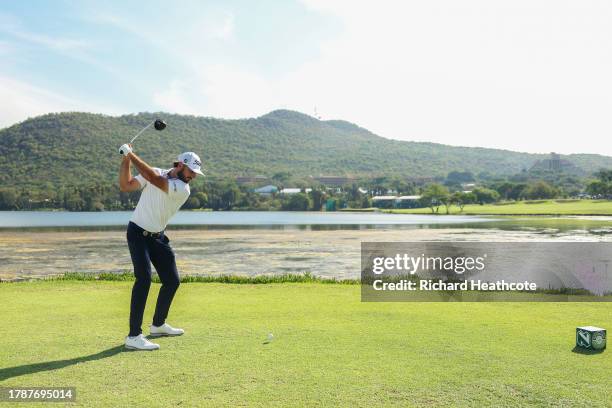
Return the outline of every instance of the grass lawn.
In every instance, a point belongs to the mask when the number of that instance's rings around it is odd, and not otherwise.
[[[561,201],[550,200],[543,202],[531,203],[519,202],[506,204],[466,205],[461,213],[458,206],[453,206],[449,209],[451,214],[481,215],[591,215],[612,215],[612,201],[608,200],[595,200]],[[411,209],[386,210],[395,213],[422,214],[431,214],[431,208],[417,208]],[[445,214],[446,210],[444,206],[440,206],[439,210],[439,214]]]
[[[171,406],[192,407],[215,406],[468,406],[611,406],[612,350],[597,354],[573,353],[575,326],[589,324],[612,329],[612,303],[360,303],[359,285],[305,283],[261,284],[184,283],[180,288],[168,322],[187,329],[184,337],[159,339],[161,350],[152,352],[123,351],[131,282],[95,281],[41,281],[0,284],[3,342],[0,352],[0,386],[76,386],[78,406]],[[149,323],[159,284],[153,284],[144,322]],[[274,341],[264,345],[268,332],[274,333]]]

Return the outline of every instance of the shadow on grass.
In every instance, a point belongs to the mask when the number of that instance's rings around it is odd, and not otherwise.
[[[591,350],[582,348],[575,346],[572,350],[573,353],[581,354],[586,355],[591,355],[600,354],[605,350]]]
[[[0,382],[10,378],[47,371],[51,371],[64,368],[79,363],[90,361],[99,360],[105,358],[111,357],[121,352],[125,351],[124,345],[120,345],[99,352],[94,354],[69,359],[52,361],[30,364],[0,369]]]

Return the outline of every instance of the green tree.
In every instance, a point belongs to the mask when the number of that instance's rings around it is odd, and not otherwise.
[[[285,203],[283,207],[284,210],[293,211],[307,211],[310,205],[310,203],[307,195],[303,193],[297,193],[289,196],[289,199]]]
[[[501,182],[493,183],[492,188],[497,191],[500,195],[502,197],[506,200],[508,200],[513,191],[517,184],[512,182],[506,181]]]
[[[81,196],[77,190],[73,190],[71,191],[66,191],[64,198],[64,208],[70,211],[83,211],[85,203]]]
[[[312,210],[317,211],[321,211],[322,207],[324,204],[327,198],[326,194],[324,191],[317,189],[313,189],[310,193],[310,194],[312,201]]]
[[[523,198],[528,199],[542,199],[553,198],[557,197],[559,193],[558,189],[543,181],[539,181],[528,185],[527,187],[522,193]]]
[[[291,177],[291,173],[290,173],[286,171],[276,172],[272,177],[272,180],[277,183],[283,186],[289,181]]]
[[[199,191],[201,192],[196,192],[195,194],[191,195],[198,200],[198,207],[196,208],[206,208],[208,205],[208,197],[206,193]]]
[[[474,175],[469,171],[460,172],[458,171],[451,171],[453,172],[449,172],[446,178],[446,181],[451,183],[452,184],[456,184],[467,183],[475,181]]]
[[[606,196],[612,193],[612,183],[608,183],[604,181],[600,180],[596,180],[589,182],[586,188],[587,193],[593,196]]]
[[[362,199],[362,200],[360,208],[370,208],[372,207],[372,203],[371,198],[366,195],[364,195]]]
[[[482,187],[477,187],[472,192],[475,197],[477,202],[481,205],[488,203],[496,202],[499,198],[499,193],[494,190]]]
[[[438,213],[439,209],[439,206],[443,204],[448,201],[450,197],[448,189],[444,186],[437,183],[434,183],[427,186],[423,192],[420,199],[421,204],[431,209],[432,213]]]
[[[195,209],[200,208],[200,201],[194,196],[190,196],[183,205],[182,208],[185,209]]]
[[[10,188],[0,190],[0,209],[7,210],[12,210],[17,209],[17,200],[18,196],[15,190]]]
[[[612,183],[612,170],[606,169],[602,169],[595,173],[596,177],[603,182],[608,183]]]
[[[451,198],[451,202],[459,207],[461,212],[463,212],[464,207],[467,203],[468,204],[476,202],[476,196],[474,193],[470,192],[466,193],[462,192],[456,192],[452,194]]]
[[[241,194],[240,190],[235,186],[231,186],[221,195],[222,207],[227,210],[231,210],[234,205],[239,201]]]

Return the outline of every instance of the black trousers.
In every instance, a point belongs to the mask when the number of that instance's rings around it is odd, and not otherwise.
[[[163,232],[156,239],[150,235],[145,236],[143,229],[131,221],[127,229],[127,240],[134,269],[135,280],[132,290],[130,316],[130,327],[129,336],[136,336],[142,333],[141,325],[152,277],[151,262],[155,268],[162,284],[158,297],[153,322],[154,326],[160,326],[165,323],[172,301],[180,283],[180,279],[176,265],[174,252],[169,244],[169,240]]]

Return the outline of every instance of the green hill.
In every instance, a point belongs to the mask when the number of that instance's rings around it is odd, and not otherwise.
[[[545,159],[547,155],[522,153],[496,149],[446,146],[439,144],[391,140],[380,137],[351,123],[339,120],[321,121],[298,112],[278,110],[257,118],[232,120],[161,113],[146,113],[113,117],[99,114],[77,113],[50,114],[30,119],[0,131],[0,180],[3,186],[14,186],[26,183],[41,185],[46,183],[61,184],[87,184],[92,180],[111,181],[116,179],[120,158],[116,150],[143,126],[156,117],[163,117],[169,125],[164,132],[149,130],[136,141],[134,150],[153,166],[169,167],[179,152],[190,150],[200,153],[209,176],[224,177],[243,175],[262,175],[271,176],[279,172],[289,172],[295,176],[342,175],[362,176],[399,175],[410,177],[441,176],[453,170],[468,170],[476,174],[483,172],[500,175],[512,174],[531,167],[536,160]],[[589,173],[604,167],[612,168],[612,157],[589,154],[561,155],[582,170]]]

